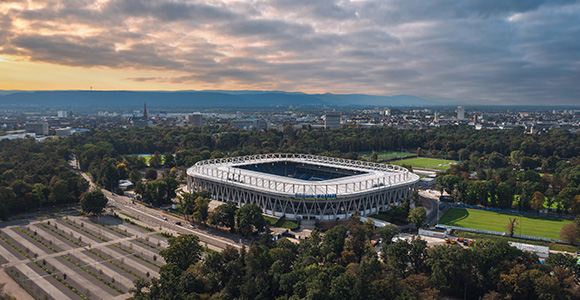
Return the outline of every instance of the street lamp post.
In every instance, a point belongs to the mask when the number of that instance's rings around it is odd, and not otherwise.
[[[438,200],[440,199],[436,200],[437,206],[437,217],[436,222],[437,224],[435,225],[438,225],[440,210],[440,200]]]
[[[523,222],[523,216],[524,215],[520,214],[520,236],[522,235],[522,231],[521,233]]]

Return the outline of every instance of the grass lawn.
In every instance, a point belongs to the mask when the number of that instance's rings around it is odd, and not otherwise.
[[[279,219],[268,216],[263,216],[265,220],[269,222],[272,227],[276,222],[278,222]]]
[[[399,225],[404,225],[408,224],[407,219],[406,221],[407,215],[406,211],[402,208],[397,207],[395,208],[391,208],[390,210],[373,215],[369,216],[369,217],[377,219],[394,224]]]
[[[386,151],[382,151],[384,152],[377,152],[378,159],[380,160],[385,159],[402,158],[416,156],[416,154],[414,153],[404,152]],[[368,158],[370,158],[373,152],[371,151],[372,152],[368,152],[360,153],[361,156]]]
[[[141,155],[139,156],[144,158],[147,165],[149,165],[149,163],[150,159],[154,156],[152,155]],[[164,155],[161,155],[161,163],[162,165],[165,161],[165,159]]]
[[[148,166],[150,160],[153,156],[153,154],[138,154],[136,155],[145,159],[145,162]],[[161,163],[163,164],[165,161],[165,157],[162,153],[161,155]],[[131,155],[126,155],[129,156]]]
[[[440,219],[439,224],[441,224],[501,232],[506,232],[505,228],[509,221],[508,218],[515,216],[518,220],[519,224],[515,232],[518,234],[535,236],[555,239],[559,239],[560,230],[562,226],[572,222],[568,220],[545,218],[513,215],[477,210],[458,208],[450,208]]]
[[[417,158],[406,159],[392,162],[391,164],[399,165],[403,164],[418,168],[432,169],[443,170],[449,169],[450,164],[456,163],[456,161],[430,158],[421,157]]]
[[[268,216],[264,216],[264,219],[270,223],[270,226],[291,229],[296,228],[298,224],[294,221],[289,220],[285,219],[280,219]]]

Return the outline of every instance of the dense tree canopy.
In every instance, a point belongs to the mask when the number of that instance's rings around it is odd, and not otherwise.
[[[220,253],[212,252],[202,259],[180,251],[191,248],[199,249],[194,240],[192,246],[179,245],[175,240],[171,240],[171,249],[162,253],[169,263],[160,269],[160,279],[154,278],[150,282],[138,280],[132,290],[136,299],[359,299],[440,299],[444,297],[476,299],[579,299],[580,289],[573,279],[580,270],[572,257],[563,255],[551,256],[545,265],[539,263],[537,256],[519,250],[504,241],[478,241],[468,248],[445,244],[429,248],[423,239],[402,240],[384,245],[380,259],[370,241],[380,233],[357,220],[356,216],[347,227],[339,225],[322,235],[317,231],[313,232],[310,238],[295,244],[286,239],[274,242],[266,238],[256,242],[248,249],[244,248],[239,250],[229,247]],[[361,256],[354,254],[360,246]],[[166,253],[175,251],[171,256]]]
[[[55,141],[37,142],[33,139],[21,139],[17,140],[0,140],[0,218],[4,219],[14,214],[44,207],[51,207],[55,205],[74,203],[78,201],[80,197],[88,188],[88,182],[71,170],[67,165],[67,161],[70,157],[70,151]]]

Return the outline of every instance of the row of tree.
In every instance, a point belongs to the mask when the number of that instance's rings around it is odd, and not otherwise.
[[[289,152],[319,154],[338,156],[347,154],[352,158],[357,158],[356,151],[399,151],[403,149],[426,156],[443,157],[454,160],[464,161],[469,170],[515,166],[525,169],[541,167],[544,172],[555,172],[561,161],[560,157],[569,158],[572,163],[577,163],[580,150],[580,134],[554,129],[548,133],[532,135],[525,134],[521,128],[510,130],[475,130],[466,126],[448,126],[427,130],[399,130],[395,128],[348,128],[340,130],[314,130],[310,128],[295,130],[289,126],[282,131],[271,130],[265,131],[248,131],[227,127],[208,126],[199,128],[155,126],[157,127],[98,129],[92,130],[89,134],[74,136],[65,140],[64,144],[76,153],[83,169],[88,170],[92,163],[99,163],[103,157],[111,157],[121,161],[121,155],[128,155],[140,153],[164,153],[165,160],[154,158],[152,166],[187,167],[200,160],[219,157],[272,152]]]
[[[247,236],[259,232],[263,232],[267,227],[269,223],[265,219],[262,214],[262,209],[255,204],[246,204],[239,208],[231,200],[217,207],[209,214],[209,205],[211,194],[207,191],[189,193],[185,192],[181,193],[178,198],[180,202],[179,207],[180,212],[188,218],[201,223],[207,223],[218,226],[227,228],[232,232],[236,232]]]
[[[479,205],[504,208],[515,208],[521,210],[532,210],[552,209],[559,213],[568,212],[574,215],[580,214],[580,188],[577,187],[580,174],[580,166],[574,166],[559,174],[544,174],[540,176],[536,171],[522,171],[509,168],[479,170],[475,177],[471,176],[459,165],[455,165],[445,172],[438,175],[436,182],[439,189],[453,195],[456,201],[472,205]]]

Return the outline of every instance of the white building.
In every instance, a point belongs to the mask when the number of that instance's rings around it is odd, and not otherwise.
[[[68,118],[68,111],[60,110],[62,111],[58,111],[57,113],[57,117],[60,118]]]

